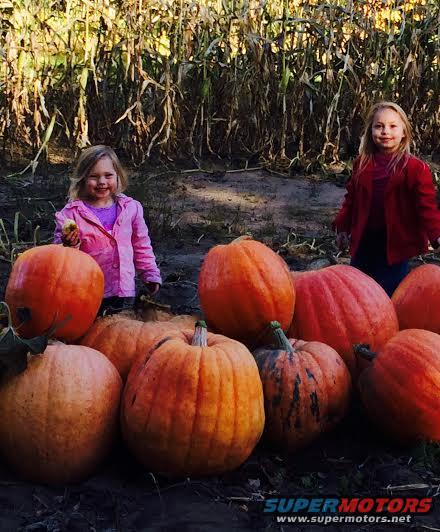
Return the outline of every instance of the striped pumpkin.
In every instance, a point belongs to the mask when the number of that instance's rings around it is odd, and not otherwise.
[[[290,451],[303,447],[318,437],[321,433],[330,429],[344,417],[348,408],[351,388],[351,380],[349,372],[342,359],[334,349],[320,342],[307,342],[287,338],[276,321],[271,323],[276,345],[258,349],[253,353],[259,369],[264,391],[266,423],[265,428],[265,439],[276,447]]]

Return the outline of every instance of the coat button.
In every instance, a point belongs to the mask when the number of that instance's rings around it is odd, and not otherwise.
[[[117,264],[113,264],[113,268],[116,269],[120,266]]]

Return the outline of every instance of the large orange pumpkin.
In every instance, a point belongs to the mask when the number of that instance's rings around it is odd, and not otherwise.
[[[282,258],[262,243],[241,236],[229,244],[216,246],[209,251],[203,262],[199,277],[199,297],[202,310],[207,321],[220,333],[253,346],[259,345],[268,335],[267,324],[273,320],[279,321],[283,329],[287,330],[292,320],[295,298],[295,289],[286,264]]]
[[[308,341],[320,341],[332,347],[345,361],[353,377],[357,374],[357,365],[352,346],[359,343],[368,343],[375,351],[385,344],[398,330],[398,321],[392,302],[380,285],[368,276],[354,267],[343,265],[335,265],[320,270],[297,273],[293,273],[296,291],[296,302],[293,322],[288,332],[288,337],[299,338]]]
[[[5,298],[11,310],[14,327],[22,323],[19,332],[22,337],[27,338],[41,335],[56,323],[64,323],[55,331],[54,336],[69,342],[73,341],[86,332],[96,317],[104,292],[104,277],[101,269],[94,259],[82,251],[54,244],[31,248],[20,255],[14,264],[7,284]]]
[[[259,348],[254,352],[263,385],[266,418],[265,437],[271,443],[282,449],[291,451],[302,447],[318,437],[321,433],[331,428],[341,420],[348,410],[351,387],[350,373],[342,359],[334,349],[320,342],[307,342],[287,338],[277,322],[271,323],[275,340],[274,346]]]
[[[398,333],[375,354],[370,352],[365,355],[365,349],[358,350],[371,360],[368,368],[361,372],[358,384],[361,398],[371,418],[384,431],[401,443],[412,442],[418,440],[431,440],[440,441],[440,335],[432,332],[418,329],[406,329]]]
[[[125,381],[132,364],[136,357],[147,354],[159,335],[177,331],[185,328],[193,330],[196,318],[191,316],[176,316],[166,321],[156,321],[144,322],[123,317],[117,314],[112,316],[97,319],[87,333],[81,340],[81,344],[95,349],[103,353],[116,367],[124,381]]]
[[[28,480],[53,484],[77,481],[91,474],[110,448],[118,426],[118,411],[122,385],[120,377],[113,365],[101,353],[89,348],[58,343],[47,347],[43,355],[30,358],[26,371],[9,380],[0,387],[0,450],[8,463]]]
[[[433,332],[440,333],[440,267],[432,264],[425,264],[414,269],[406,276],[396,289],[391,298],[394,304],[399,322],[400,329],[415,328],[429,330]]]
[[[256,363],[251,354],[243,344],[220,335],[208,333],[202,321],[196,328],[196,332],[183,331],[163,337],[149,354],[136,360],[129,374],[123,395],[121,414],[122,433],[129,447],[139,461],[152,470],[180,475],[200,475],[220,473],[236,468],[249,456],[261,436],[264,425],[264,408],[262,387]]]

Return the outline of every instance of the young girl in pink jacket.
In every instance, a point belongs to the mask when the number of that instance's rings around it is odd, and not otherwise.
[[[64,208],[55,214],[56,224],[54,243],[76,247],[92,256],[100,266],[104,274],[105,282],[104,298],[100,311],[118,311],[133,305],[135,293],[135,276],[136,270],[152,295],[158,292],[162,282],[140,203],[122,193],[127,187],[127,177],[113,149],[102,145],[97,145],[84,150],[79,158],[70,184],[69,193],[70,200]],[[63,232],[64,223],[70,219],[76,223],[77,228],[69,232]]]

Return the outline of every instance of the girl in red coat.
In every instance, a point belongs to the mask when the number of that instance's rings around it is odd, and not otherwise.
[[[440,243],[440,212],[437,207],[436,192],[428,165],[410,154],[412,137],[411,126],[405,113],[400,106],[391,102],[379,102],[372,107],[368,116],[360,146],[358,158],[354,162],[352,175],[347,185],[347,191],[341,208],[332,226],[337,232],[336,244],[342,252],[350,244],[351,265],[363,271],[377,281],[390,296],[408,272],[408,259],[428,251],[429,241],[436,248]]]

